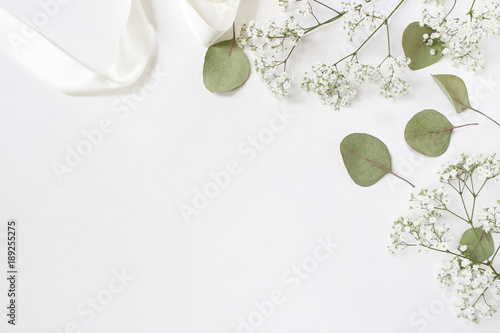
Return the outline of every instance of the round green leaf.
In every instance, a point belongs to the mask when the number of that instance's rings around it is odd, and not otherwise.
[[[379,139],[367,134],[359,133],[355,133],[346,137],[342,142],[340,147],[343,160],[349,174],[355,183],[361,186],[367,187],[373,185],[391,170],[391,156],[385,144]]]
[[[250,65],[248,59],[241,49],[233,40],[228,40],[216,44],[208,48],[205,58],[203,73],[203,78],[205,86],[210,92],[226,92],[234,89],[240,86],[246,81],[250,74]]]
[[[416,70],[424,68],[433,64],[439,60],[443,56],[442,51],[444,48],[444,43],[438,39],[434,39],[432,45],[427,45],[427,41],[424,41],[423,34],[428,34],[429,36],[437,31],[426,25],[422,27],[419,22],[413,22],[405,30],[403,34],[403,38],[402,42],[404,51],[406,57],[411,59],[409,66],[411,70]],[[435,54],[431,54],[432,50],[434,50]]]
[[[435,81],[448,98],[453,105],[457,113],[461,113],[465,110],[470,108],[469,96],[468,93],[467,88],[464,82],[461,78],[454,75],[443,74],[441,75],[432,75]]]
[[[414,149],[426,155],[434,157],[442,155],[448,149],[450,141],[451,134],[454,128],[445,116],[435,110],[427,109],[416,114],[408,123],[404,133],[406,142]]]
[[[483,262],[489,258],[493,255],[495,250],[494,243],[491,233],[484,232],[483,227],[477,228],[472,228],[465,231],[460,241],[460,245],[466,245],[467,247],[466,253],[470,256],[471,260],[478,262]]]

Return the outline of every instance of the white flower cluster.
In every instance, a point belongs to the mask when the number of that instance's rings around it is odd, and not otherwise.
[[[282,25],[278,25],[275,21],[271,20],[262,25],[252,21],[248,24],[242,24],[238,40],[239,44],[244,47],[248,47],[253,51],[254,59],[254,66],[256,71],[274,95],[281,97],[287,95],[290,87],[290,82],[292,78],[287,75],[284,67],[287,60],[280,60],[279,56],[286,57],[285,52],[296,45],[304,34],[305,30],[300,25],[296,19],[292,16]]]
[[[333,66],[320,63],[312,67],[305,75],[302,86],[306,91],[314,93],[320,100],[322,104],[332,106],[337,110],[339,110],[340,106],[347,106],[356,94],[356,90],[353,87],[352,82],[350,82],[347,75],[337,70],[337,66]]]
[[[389,252],[394,253],[411,246],[417,247],[419,252],[431,250],[447,253],[454,256],[452,260],[443,262],[437,275],[442,287],[451,290],[455,297],[454,309],[458,318],[477,323],[480,318],[490,318],[497,312],[495,301],[500,298],[500,276],[493,266],[493,262],[496,254],[486,263],[480,263],[468,258],[473,258],[466,245],[460,245],[457,250],[450,249],[448,243],[454,239],[449,234],[449,225],[436,221],[446,212],[476,228],[481,225],[486,233],[500,233],[500,200],[494,205],[485,208],[477,219],[473,213],[465,219],[451,210],[448,195],[443,186],[441,189],[430,190],[424,189],[417,194],[412,194],[410,202],[410,212],[417,217],[400,217],[393,225],[391,235],[392,243],[389,247]],[[500,159],[497,154],[481,155],[472,155],[462,154],[453,158],[438,171],[442,182],[455,190],[461,198],[461,202],[467,212],[466,204],[464,200],[463,191],[469,191],[474,201],[472,208],[474,213],[477,198],[487,181],[493,179],[498,180],[499,174]],[[480,178],[484,181],[480,188],[474,188],[473,178]],[[454,186],[453,181],[458,182],[458,186]]]
[[[444,42],[446,47],[443,53],[450,53],[453,65],[459,67],[474,71],[481,69],[484,64],[483,56],[479,48],[481,41],[494,35],[500,35],[500,0],[479,0],[475,1],[474,7],[471,12],[459,17],[452,17],[448,15],[447,10],[444,5],[444,1],[425,1],[432,2],[439,6],[424,9],[421,25],[427,25],[436,30],[438,36]]]
[[[448,250],[448,243],[455,238],[448,234],[449,228],[449,224],[438,222],[438,220],[442,215],[440,210],[444,209],[449,202],[448,194],[443,188],[431,190],[423,189],[416,195],[412,194],[409,206],[411,212],[413,216],[409,217],[401,217],[395,221],[392,227],[391,237],[392,243],[388,249],[390,253],[396,253],[410,246],[416,246],[419,252],[428,252],[429,248],[444,251]]]
[[[310,2],[307,0],[278,0],[278,5],[282,10],[286,10],[290,8],[292,6],[298,6],[297,11],[296,9],[297,14],[301,15],[305,17],[311,15],[313,11]]]
[[[486,233],[490,232],[495,233],[500,233],[500,199],[496,204],[484,208],[481,214],[479,221],[483,225],[483,229]]]
[[[472,155],[462,154],[458,156],[452,157],[452,159],[443,165],[438,172],[441,182],[446,183],[453,180],[459,180],[464,181],[472,176],[473,173],[477,174],[478,178],[483,181],[494,180],[498,183],[500,183],[500,155],[493,153],[495,154],[483,155]]]
[[[318,64],[312,67],[305,75],[302,86],[307,92],[312,92],[318,97],[322,104],[333,106],[337,111],[342,106],[347,106],[354,98],[356,94],[356,87],[365,82],[372,81],[380,83],[381,85],[379,92],[383,96],[389,99],[401,94],[407,94],[409,87],[408,83],[402,78],[408,66],[409,60],[402,57],[396,57],[388,56],[381,65],[376,67],[368,64],[362,64],[356,61],[345,61],[342,65],[338,64],[334,65]]]
[[[349,0],[347,1],[342,1],[340,9],[341,12],[345,13],[341,19],[341,29],[345,31],[351,41],[352,41],[358,31],[363,30],[367,32],[375,30],[385,19],[385,16],[380,12],[376,10],[372,0]]]
[[[426,32],[423,36],[423,40],[428,46],[432,46],[434,44],[435,40],[439,39],[439,33],[435,32],[430,34],[429,36]],[[430,54],[433,56],[437,54],[435,47],[430,49]],[[443,55],[449,52],[449,49],[446,48],[441,51],[441,52]]]
[[[381,95],[388,99],[392,99],[396,96],[406,94],[410,88],[408,83],[404,80],[402,78],[408,69],[408,66],[411,60],[403,57],[392,57],[390,56],[379,66],[380,78],[382,85],[379,91]]]
[[[456,257],[450,261],[443,262],[438,272],[438,278],[443,288],[447,288],[451,290],[455,296],[455,304],[454,308],[456,316],[471,322],[477,323],[480,318],[491,318],[497,311],[494,307],[497,301],[500,297],[500,280],[490,266],[479,266],[474,264],[467,258]]]

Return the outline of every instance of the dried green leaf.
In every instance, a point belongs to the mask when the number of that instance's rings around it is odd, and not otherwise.
[[[403,39],[402,41],[403,47],[406,57],[411,59],[411,63],[409,65],[410,69],[415,70],[421,69],[431,65],[438,61],[443,56],[442,51],[445,46],[443,42],[437,38],[433,40],[432,45],[428,45],[426,40],[423,39],[424,34],[430,35],[436,31],[427,25],[421,26],[419,22],[413,22],[405,30],[403,34]],[[433,54],[430,52],[436,52]]]
[[[407,124],[404,133],[406,142],[414,149],[426,155],[434,157],[442,155],[448,149],[450,141],[451,134],[454,128],[445,116],[435,110],[427,109],[416,114]]]
[[[355,183],[361,186],[366,187],[373,185],[381,179],[385,174],[390,173],[412,185],[411,183],[396,175],[391,170],[391,156],[385,144],[377,138],[367,134],[361,133],[354,133],[346,137],[342,142],[340,148],[343,160],[349,174]]]
[[[454,75],[446,74],[441,74],[439,75],[432,75],[432,76],[438,85],[448,98],[453,105],[457,113],[461,113],[465,110],[471,108],[470,106],[469,97],[466,86],[464,82],[461,78]]]
[[[487,233],[483,230],[483,226],[478,228],[472,228],[465,231],[460,241],[460,245],[466,245],[468,249],[464,252],[469,255],[472,260],[478,262],[483,262],[489,258],[493,255],[495,250],[493,238],[491,233]]]
[[[234,89],[240,86],[246,81],[250,74],[250,65],[248,59],[241,49],[233,40],[228,40],[212,45],[207,51],[203,71],[203,78],[205,86],[210,92],[226,92]]]

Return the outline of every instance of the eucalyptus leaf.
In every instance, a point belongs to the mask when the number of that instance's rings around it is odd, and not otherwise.
[[[458,126],[453,126],[446,117],[437,111],[430,109],[426,109],[416,114],[407,124],[404,133],[406,142],[414,149],[428,156],[435,157],[442,155],[449,147],[452,131],[458,128],[471,125],[478,125],[477,123]]]
[[[448,74],[441,74],[439,75],[432,75],[432,76],[438,85],[448,98],[453,105],[457,113],[461,113],[467,109],[471,108],[467,88],[463,80],[459,77],[454,75]]]
[[[470,256],[471,260],[478,262],[483,262],[489,258],[493,255],[495,250],[493,238],[491,233],[487,233],[483,230],[483,226],[478,228],[472,228],[465,231],[460,241],[460,245],[466,245],[467,247],[466,253]]]
[[[234,89],[240,86],[246,81],[250,74],[250,65],[248,59],[241,49],[234,40],[228,40],[215,44],[208,48],[205,58],[203,73],[203,78],[205,86],[210,92],[226,92]]]
[[[354,133],[345,137],[340,146],[341,154],[345,165],[350,176],[356,184],[365,187],[371,186],[380,180],[385,174],[389,173],[407,182],[412,186],[408,181],[398,176],[391,171],[391,156],[385,144],[377,138],[367,134],[361,133]]]
[[[423,39],[424,34],[430,35],[436,31],[427,25],[421,26],[419,22],[413,22],[404,30],[402,43],[406,57],[411,59],[409,66],[411,70],[416,70],[424,68],[433,64],[439,60],[443,56],[442,51],[445,46],[443,42],[435,37],[431,46]],[[430,53],[434,50],[434,54]]]

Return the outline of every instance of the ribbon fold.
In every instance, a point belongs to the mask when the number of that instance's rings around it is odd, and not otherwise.
[[[226,32],[231,28],[234,22],[240,2],[240,0],[180,0],[181,7],[187,22],[189,26],[196,38],[202,45],[207,47],[211,45]]]
[[[99,74],[80,62],[29,26],[20,19],[4,9],[0,8],[0,47],[19,61],[45,81],[64,93],[70,95],[87,95],[115,90],[127,87],[134,83],[143,73],[149,60],[153,44],[153,31],[145,14],[140,0],[127,0],[130,4],[129,16],[120,39],[117,55],[113,62],[105,74]],[[19,36],[23,36],[25,42],[19,43]]]

